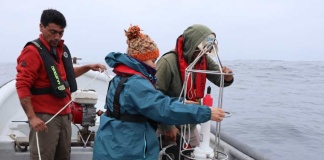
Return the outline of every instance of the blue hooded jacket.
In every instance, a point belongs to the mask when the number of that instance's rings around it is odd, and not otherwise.
[[[135,114],[139,114],[145,116],[150,119],[164,124],[177,125],[197,123],[202,123],[210,120],[211,114],[210,107],[192,104],[185,105],[181,102],[179,102],[177,97],[171,98],[165,95],[154,87],[149,80],[153,81],[155,73],[151,72],[144,64],[126,54],[111,52],[104,58],[110,67],[114,68],[119,64],[123,64],[143,74],[142,75],[136,74],[130,76],[124,84],[120,96],[120,113]],[[95,160],[157,160],[159,152],[159,142],[154,128],[147,122],[143,123],[125,122],[106,116],[104,113],[100,118],[100,125],[96,134],[94,145],[93,158]],[[107,101],[105,105],[105,108],[113,112],[113,103],[115,91],[118,84],[122,77],[117,75],[111,80],[111,82],[107,94]]]

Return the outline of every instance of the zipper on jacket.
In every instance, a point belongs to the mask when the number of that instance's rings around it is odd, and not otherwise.
[[[143,157],[146,158],[147,148],[146,135],[144,131],[144,146],[143,150],[144,148],[144,153]]]

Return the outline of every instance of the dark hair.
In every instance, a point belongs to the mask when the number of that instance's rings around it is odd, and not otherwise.
[[[44,27],[48,26],[49,23],[55,23],[57,25],[62,26],[60,27],[65,28],[66,26],[66,21],[64,15],[60,12],[54,9],[46,9],[48,10],[43,10],[43,12],[41,16],[41,23]]]

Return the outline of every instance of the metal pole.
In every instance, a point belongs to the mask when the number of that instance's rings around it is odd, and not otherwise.
[[[224,75],[234,75],[231,73],[223,73],[222,69],[222,65],[219,57],[217,51],[218,51],[217,44],[216,42],[215,44],[216,38],[215,41],[207,43],[198,55],[191,64],[189,64],[185,71],[185,78],[182,90],[180,96],[181,97],[182,95],[185,102],[187,93],[187,88],[188,82],[187,84],[188,78],[189,78],[191,73],[196,73],[215,74],[220,75],[219,97],[218,100],[218,108],[222,108],[223,100],[224,77]],[[198,70],[194,69],[195,64],[197,63],[204,54],[208,54],[208,52],[212,52],[213,51],[214,52],[217,58],[217,62],[219,69],[219,71],[204,70]],[[221,122],[217,122],[216,125],[216,139],[214,149],[214,155],[218,160],[218,150],[220,143],[220,136]]]

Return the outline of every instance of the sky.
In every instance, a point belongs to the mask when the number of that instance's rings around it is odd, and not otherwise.
[[[56,9],[63,13],[67,21],[67,25],[63,38],[73,56],[82,58],[82,62],[104,62],[104,57],[110,52],[125,52],[127,47],[124,32],[130,25],[137,25],[156,42],[160,50],[160,55],[174,48],[176,39],[188,27],[193,24],[202,24],[207,26],[215,32],[219,45],[219,56],[221,60],[274,60],[297,61],[324,61],[324,45],[322,44],[324,35],[324,1],[318,0],[220,0],[116,0],[83,0],[32,0],[28,1],[14,0],[0,0],[0,34],[1,62],[15,62],[23,47],[28,41],[36,39],[40,33],[39,29],[40,17],[43,10],[49,8]]]

